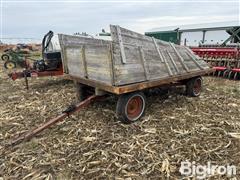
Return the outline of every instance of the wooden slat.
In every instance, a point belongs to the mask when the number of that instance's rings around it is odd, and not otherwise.
[[[62,35],[58,35],[60,47],[61,47],[61,55],[63,67],[63,71],[64,73],[68,73],[69,71],[68,72],[67,62],[66,64],[67,58],[65,57],[66,55],[66,47],[61,43],[65,42],[63,40],[63,36]]]
[[[165,54],[162,54],[159,50],[159,54],[160,53],[162,58],[163,58],[164,63],[168,71],[168,73],[171,77],[173,74],[169,65],[164,55]]]
[[[119,42],[120,48],[122,59],[122,63],[125,64],[126,62],[126,57],[124,49],[123,40],[122,41],[121,31],[119,26],[116,26],[117,30],[118,42]]]
[[[79,36],[67,35],[59,34],[59,37],[63,39],[60,39],[61,42],[63,46],[73,46],[77,45],[77,46],[85,44],[86,46],[86,44],[90,45],[88,44],[95,45],[105,45],[105,44],[107,45],[111,43],[111,41],[98,39],[87,37]]]
[[[167,53],[175,69],[178,75],[180,72],[177,66],[175,61],[172,57],[168,50],[166,50]]]
[[[129,39],[133,39],[138,41],[138,42],[140,41],[144,43],[145,44],[152,44],[152,38],[148,36],[146,36],[144,35],[130,30],[120,27],[121,31],[122,37],[125,37]],[[158,40],[161,44],[162,45],[163,45],[167,46],[168,44],[167,42]],[[110,27],[116,27],[112,25],[111,25]],[[111,32],[112,34],[112,29],[114,28],[111,28]],[[115,41],[115,38],[113,38],[113,41]]]
[[[187,51],[186,53],[187,53],[192,60],[199,68],[203,70],[204,69],[206,69],[200,65],[197,61],[196,56],[195,58],[187,47],[185,47]]]
[[[153,36],[152,39],[158,54],[160,58],[161,62],[164,62],[163,58],[159,50],[159,47],[157,43],[156,42],[155,38]]]
[[[88,78],[87,65],[86,58],[85,49],[85,45],[83,45],[81,49],[82,60],[83,62],[83,67],[84,77],[87,78]]]
[[[114,64],[113,60],[112,47],[112,42],[109,46],[109,50],[108,59],[110,72],[111,84],[114,85],[115,85],[115,76],[113,62]]]
[[[62,53],[61,57],[62,55],[63,68],[65,73],[69,73],[68,64],[67,66],[68,61],[67,63],[66,51],[66,47],[62,47],[62,49],[61,47],[62,51],[61,55]]]
[[[146,79],[143,66],[141,63],[132,64],[126,63],[128,64],[120,65],[115,65],[114,69],[116,77],[115,80],[115,84],[119,86],[122,85],[136,83],[143,81],[146,81]],[[140,62],[140,59],[139,60]]]
[[[147,67],[146,61],[144,55],[144,51],[143,53],[142,47],[139,46],[139,51],[141,59],[141,60],[143,67],[146,79],[147,80],[149,80],[149,69]]]
[[[189,72],[189,70],[185,63],[184,64],[184,60],[181,56],[178,51],[173,44],[174,43],[169,42],[170,45],[173,49],[177,55],[179,59],[181,64],[186,71]]]

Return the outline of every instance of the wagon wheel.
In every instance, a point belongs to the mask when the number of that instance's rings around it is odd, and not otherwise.
[[[191,79],[187,82],[186,87],[186,92],[188,96],[196,97],[200,95],[201,94],[202,86],[203,82],[201,77],[196,77]]]
[[[16,68],[16,63],[12,61],[7,61],[4,63],[4,67],[7,69],[11,69]]]
[[[122,122],[127,124],[132,123],[138,120],[143,116],[145,109],[146,104],[146,100],[145,95],[141,92],[134,92],[136,93],[132,93],[120,95],[119,99],[118,99],[116,111],[118,117]]]
[[[11,59],[10,58],[9,55],[5,54],[4,53],[1,57],[1,58],[3,61],[7,61]]]

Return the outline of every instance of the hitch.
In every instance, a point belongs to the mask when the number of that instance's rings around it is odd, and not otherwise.
[[[39,126],[21,135],[8,144],[8,146],[13,146],[18,144],[24,141],[28,141],[29,140],[39,133],[53,125],[60,121],[64,120],[67,117],[78,111],[82,108],[85,107],[90,104],[90,103],[99,99],[101,99],[105,96],[101,96],[93,95],[83,101],[75,105],[71,105],[65,110],[60,114],[57,117],[53,118]]]

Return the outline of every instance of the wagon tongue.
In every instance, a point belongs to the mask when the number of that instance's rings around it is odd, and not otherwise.
[[[75,105],[71,105],[65,110],[60,114],[57,117],[53,118],[39,126],[31,130],[26,133],[21,135],[9,143],[7,146],[13,146],[18,144],[24,141],[28,141],[29,140],[39,133],[53,125],[60,121],[64,120],[67,117],[80,110],[81,110],[81,108],[85,107],[91,103],[92,102],[103,98],[105,96],[101,96],[93,95],[83,101]]]

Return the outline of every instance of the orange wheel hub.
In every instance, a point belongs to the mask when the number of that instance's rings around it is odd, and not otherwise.
[[[128,103],[127,106],[127,115],[130,119],[134,119],[138,117],[142,112],[143,108],[143,101],[141,97],[137,96],[136,96],[132,98],[131,98]]]
[[[202,82],[201,79],[197,79],[194,83],[193,89],[194,93],[195,94],[199,94],[201,91]]]

